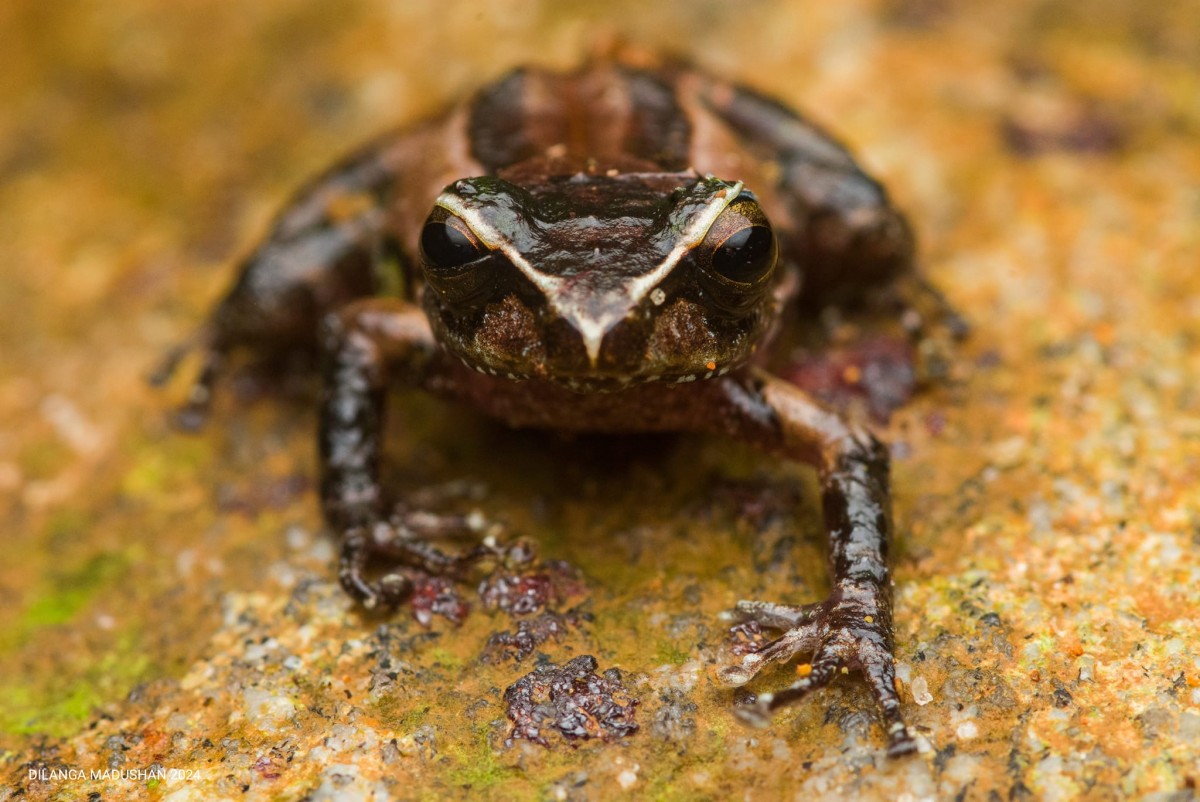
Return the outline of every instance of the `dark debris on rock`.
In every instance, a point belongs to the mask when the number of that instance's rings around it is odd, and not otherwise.
[[[512,729],[505,743],[511,746],[515,739],[529,740],[548,747],[550,743],[546,736],[551,731],[558,731],[568,742],[596,738],[609,741],[633,734],[639,728],[633,717],[639,702],[624,688],[620,671],[614,667],[597,676],[598,661],[591,655],[581,655],[560,666],[552,663],[540,665],[505,690],[506,715],[512,723]]]

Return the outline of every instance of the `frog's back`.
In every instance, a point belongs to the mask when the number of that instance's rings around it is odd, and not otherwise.
[[[674,86],[666,74],[607,62],[591,64],[576,72],[562,74],[536,68],[518,69],[478,92],[469,105],[468,134],[475,159],[493,173],[531,159],[549,155],[572,156],[606,161],[633,158],[649,163],[664,171],[679,172],[691,166],[692,125]]]

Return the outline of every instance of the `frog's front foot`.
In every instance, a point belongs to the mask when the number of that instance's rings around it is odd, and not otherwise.
[[[486,526],[470,516],[447,516],[406,511],[395,515],[388,521],[378,521],[343,531],[338,580],[348,594],[369,610],[396,608],[411,598],[416,587],[412,574],[399,569],[407,567],[428,576],[447,576],[457,579],[481,561],[490,557],[502,557],[503,553],[490,536],[466,553],[456,555],[446,553],[425,539],[431,535],[444,537],[453,536],[469,530],[477,533]],[[376,579],[367,578],[369,565],[374,558],[390,562],[393,567]]]
[[[798,668],[799,679],[789,686],[778,691],[759,694],[754,702],[737,709],[742,721],[764,727],[774,710],[805,697],[809,692],[827,685],[838,675],[858,670],[864,675],[882,711],[889,742],[887,753],[891,758],[916,752],[917,744],[900,717],[900,700],[896,688],[890,623],[886,604],[879,604],[875,588],[847,585],[839,588],[824,602],[796,606],[753,601],[740,601],[736,611],[743,619],[771,629],[782,630],[784,634],[744,657],[739,664],[726,667],[719,672],[720,679],[731,686],[743,686],[767,665],[784,662],[798,654],[810,654],[812,659]]]

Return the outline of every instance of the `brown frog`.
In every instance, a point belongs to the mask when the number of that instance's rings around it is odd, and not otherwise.
[[[811,670],[782,690],[760,694],[740,715],[763,724],[771,711],[850,671],[862,672],[880,706],[892,756],[912,752],[916,742],[903,724],[894,673],[891,584],[886,555],[891,533],[888,450],[871,434],[768,372],[766,356],[780,329],[810,319],[826,305],[852,305],[883,290],[915,307],[936,294],[915,273],[911,229],[880,187],[833,138],[772,99],[681,66],[642,68],[602,60],[569,74],[521,68],[434,121],[379,139],[315,180],[284,210],[194,341],[205,361],[183,411],[185,422],[199,423],[228,353],[241,348],[269,357],[304,348],[322,354],[324,389],[320,404],[321,501],[327,522],[341,538],[340,583],[366,608],[399,606],[412,593],[412,583],[393,569],[374,581],[365,573],[369,561],[452,574],[471,558],[443,554],[422,530],[388,517],[378,475],[386,393],[391,386],[418,388],[467,402],[513,426],[599,432],[688,431],[717,433],[815,467],[819,474],[833,591],[817,603],[740,602],[740,615],[784,634],[719,673],[728,685],[744,685],[764,667],[805,653]],[[165,381],[187,348],[171,353],[157,378]],[[383,297],[380,289],[400,285],[403,297]]]

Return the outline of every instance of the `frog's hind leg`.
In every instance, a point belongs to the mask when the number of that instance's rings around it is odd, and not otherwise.
[[[185,342],[167,353],[159,368],[149,378],[154,385],[165,384],[190,351],[200,351],[202,362],[177,420],[187,428],[201,425],[211,400],[213,387],[231,352],[242,348],[267,361],[292,354],[315,352],[319,322],[326,313],[355,299],[378,291],[380,269],[395,252],[385,232],[385,196],[395,177],[382,142],[355,155],[304,188],[277,218],[265,240],[241,263],[238,278],[199,330]]]

